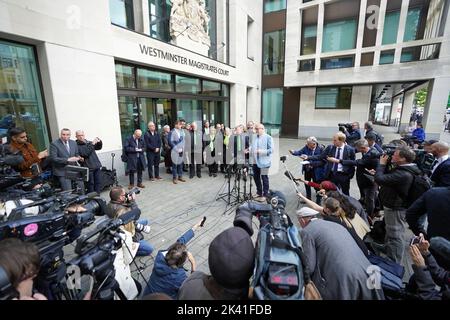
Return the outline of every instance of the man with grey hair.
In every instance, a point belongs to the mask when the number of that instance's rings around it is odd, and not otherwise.
[[[92,141],[86,140],[84,131],[80,130],[76,130],[76,143],[77,143],[80,156],[84,159],[83,165],[89,169],[89,173],[88,192],[90,193],[94,191],[100,194],[101,190],[101,181],[100,170],[102,165],[96,153],[97,150],[101,150],[103,145],[102,141],[97,137]]]
[[[253,166],[254,180],[256,185],[258,197],[257,196],[256,200],[264,202],[269,194],[269,181],[268,172],[270,168],[271,164],[271,158],[273,151],[273,142],[272,137],[265,133],[265,129],[263,124],[259,123],[255,126],[257,134],[254,140],[251,145],[250,150],[251,156],[252,154]]]
[[[137,173],[137,186],[141,188],[146,188],[142,183],[142,173],[145,169],[146,165],[144,154],[146,147],[144,139],[142,137],[142,131],[138,129],[134,133],[133,135],[125,140],[124,149],[127,156],[127,168],[129,172],[129,181],[130,183],[128,189],[133,189],[135,180],[134,179],[134,174]]]
[[[356,151],[361,153],[362,155],[361,159],[353,160],[349,160],[348,163],[353,163],[356,167],[356,176],[357,184],[360,190],[361,195],[364,200],[365,208],[368,215],[372,218],[374,213],[376,196],[377,192],[377,186],[374,181],[374,177],[370,178],[369,173],[370,170],[376,170],[379,164],[380,153],[373,147],[369,147],[368,141],[364,139],[360,139],[355,142]]]
[[[53,175],[58,179],[62,189],[65,191],[72,189],[71,181],[65,178],[65,169],[67,165],[78,165],[78,162],[83,160],[79,153],[78,147],[76,142],[70,139],[71,135],[71,131],[66,128],[62,129],[60,134],[60,138],[52,142],[50,146],[50,150],[49,155],[52,162],[53,168]],[[84,187],[83,183],[79,181],[78,186],[84,193]]]
[[[384,154],[380,159],[380,164],[376,170],[375,181],[380,187],[379,196],[380,201],[384,209],[384,219],[386,226],[386,253],[389,258],[400,264],[404,258],[406,225],[405,214],[408,205],[406,198],[416,175],[422,175],[416,164],[413,163],[415,159],[415,153],[408,146],[399,146],[395,151],[391,161],[394,166],[392,170],[386,170],[386,166],[388,162],[389,156]]]
[[[313,282],[316,286],[324,300],[379,300],[384,299],[383,291],[375,286],[369,286],[369,276],[368,271],[371,264],[354,240],[350,234],[342,225],[332,222],[323,220],[318,218],[319,212],[303,206],[297,213],[298,222],[302,228],[300,232],[302,243],[303,252],[307,258],[305,262]]]
[[[324,165],[322,161],[310,161],[309,164],[302,165],[302,172],[304,176],[304,181],[312,181],[316,183],[320,183],[323,179]],[[318,140],[312,136],[307,138],[306,144],[303,148],[296,151],[290,149],[289,151],[292,155],[301,157],[302,156],[316,156],[320,155],[323,151],[322,147],[318,145]],[[307,198],[311,200],[311,187],[305,183],[305,187]]]
[[[431,180],[434,182],[434,187],[446,187],[450,186],[450,161],[448,153],[449,153],[449,145],[444,142],[436,142],[431,146],[431,150],[432,154],[436,157],[437,161],[432,170]]]

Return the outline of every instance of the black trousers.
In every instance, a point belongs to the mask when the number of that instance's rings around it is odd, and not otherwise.
[[[331,172],[330,177],[331,182],[333,182],[338,188],[342,190],[342,191],[345,195],[349,195],[350,187],[350,180],[351,180],[350,176],[342,172]]]
[[[189,167],[190,177],[194,177],[196,174],[199,177],[201,177],[201,164],[190,164]]]
[[[312,181],[316,182],[314,178],[314,171],[312,170],[308,170],[304,172],[304,180],[307,181]],[[307,198],[311,200],[312,194],[311,188],[310,186],[305,184],[305,187]]]
[[[129,179],[130,185],[134,185],[135,180],[134,178],[134,174],[137,173],[137,183],[140,184],[142,183],[142,177],[144,169],[145,169],[140,161],[138,161],[137,164],[137,170],[130,170],[129,173]]]
[[[148,173],[150,179],[155,177],[159,177],[159,170],[160,158],[160,154],[158,151],[157,153],[153,152],[147,152]],[[153,173],[154,170],[154,175]]]
[[[101,181],[100,168],[96,168],[98,169],[90,169],[89,172],[88,193],[94,192],[101,193]]]

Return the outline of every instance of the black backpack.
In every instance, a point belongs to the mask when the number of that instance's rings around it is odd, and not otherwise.
[[[116,178],[116,174],[115,170],[110,170],[105,167],[102,167],[100,171],[100,187],[102,191],[113,186],[115,184]]]
[[[422,174],[418,174],[412,171],[407,167],[401,167],[399,168],[409,172],[413,177],[412,183],[409,189],[407,195],[403,196],[407,209],[419,198],[432,187],[431,180],[426,175]]]

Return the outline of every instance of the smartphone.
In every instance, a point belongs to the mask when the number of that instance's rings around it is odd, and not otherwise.
[[[411,245],[419,244],[421,240],[422,239],[418,236],[416,236],[412,238],[410,244]]]
[[[206,220],[206,216],[204,216],[201,222],[200,227],[203,227]]]

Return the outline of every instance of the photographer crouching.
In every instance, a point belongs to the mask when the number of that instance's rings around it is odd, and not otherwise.
[[[389,170],[386,169],[390,156],[386,154],[380,158],[380,166],[376,169],[375,182],[380,186],[379,197],[384,209],[384,218],[386,226],[386,253],[389,258],[400,264],[404,256],[406,223],[405,215],[407,207],[406,198],[414,180],[414,175],[420,175],[421,173],[416,164],[413,163],[415,159],[415,153],[409,148],[405,146],[401,146],[396,148],[391,160],[393,167]]]
[[[106,213],[108,217],[113,219],[117,217],[118,213],[125,208],[127,211],[132,209],[137,208],[136,199],[136,194],[140,194],[140,190],[136,188],[127,193],[123,187],[119,186],[112,188],[110,192],[110,201],[107,206]],[[147,219],[141,219],[135,222],[135,231],[133,239],[134,242],[139,242],[139,247],[136,256],[149,256],[154,250],[153,246],[149,242],[145,241],[142,232],[149,233],[151,228]]]

